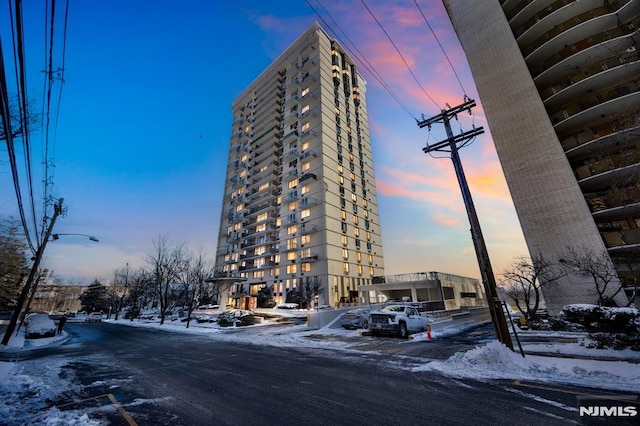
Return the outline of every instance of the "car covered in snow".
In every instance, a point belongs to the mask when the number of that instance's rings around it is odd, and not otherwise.
[[[34,313],[28,315],[25,320],[26,327],[25,332],[25,339],[34,339],[39,338],[52,337],[56,335],[57,327],[53,320],[45,313]]]

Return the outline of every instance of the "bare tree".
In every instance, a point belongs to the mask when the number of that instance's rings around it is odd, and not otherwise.
[[[563,265],[579,275],[592,279],[597,300],[597,304],[601,306],[607,306],[615,303],[614,299],[623,289],[622,283],[614,266],[606,250],[598,253],[587,250],[582,250],[568,249],[566,258],[559,260]]]
[[[130,270],[128,262],[125,267],[121,269],[116,269],[114,272],[114,278],[112,286],[114,294],[118,295],[115,308],[115,320],[118,320],[119,314],[124,305],[124,301],[129,291],[130,285],[129,279],[130,275]]]
[[[517,308],[529,322],[535,320],[540,303],[542,287],[552,285],[565,275],[564,271],[555,264],[545,259],[541,254],[532,258],[522,257],[516,258],[512,264],[501,273],[501,286],[505,288],[506,294],[513,299]]]
[[[152,284],[153,283],[150,272],[144,268],[140,268],[133,271],[129,274],[129,291],[126,297],[127,302],[130,306],[130,310],[134,311],[139,311],[144,306],[149,303],[154,290]],[[130,319],[133,319],[134,315],[130,315]]]
[[[187,321],[186,326],[188,329],[191,319],[192,313],[196,306],[206,297],[210,294],[210,283],[206,281],[214,274],[214,265],[212,261],[206,257],[206,254],[201,247],[198,252],[187,256],[187,266],[182,284],[186,298],[187,316]]]
[[[312,277],[306,277],[299,289],[300,303],[301,307],[310,309],[311,302],[315,300],[315,297],[322,293],[322,279],[316,276]]]
[[[164,324],[167,309],[169,308],[172,297],[172,285],[178,282],[183,275],[187,265],[186,254],[183,244],[178,245],[171,247],[168,242],[167,238],[163,236],[159,236],[153,243],[153,252],[147,257],[146,262],[149,265],[154,287],[156,299],[159,304],[160,311],[161,325]]]

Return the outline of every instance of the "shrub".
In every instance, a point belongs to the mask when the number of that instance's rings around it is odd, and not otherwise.
[[[583,327],[587,332],[626,333],[631,333],[637,330],[636,322],[638,318],[638,311],[634,308],[615,308],[603,307],[595,305],[579,304],[574,305],[568,305],[564,307],[560,315],[560,319],[572,324],[577,324]]]
[[[224,327],[233,326],[235,321],[237,326],[244,326],[253,325],[255,322],[255,318],[252,312],[248,311],[236,310],[238,311],[222,312],[218,317],[218,322],[219,326]]]

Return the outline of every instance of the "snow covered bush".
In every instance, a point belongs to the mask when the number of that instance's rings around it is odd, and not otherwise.
[[[619,350],[627,348],[634,350],[640,350],[640,317],[636,308],[614,308],[583,304],[564,306],[559,318],[553,320],[553,327],[558,330],[579,331],[588,331],[590,336],[581,342],[585,347],[602,349],[609,348]]]
[[[565,306],[560,314],[560,318],[568,323],[581,325],[586,331],[593,332],[618,333],[631,333],[638,331],[638,310],[635,308],[613,308],[587,304],[576,304]]]
[[[253,312],[249,311],[239,310],[224,312],[218,316],[218,325],[222,327],[233,326],[235,322],[236,326],[244,326],[253,325],[255,322],[255,318]]]

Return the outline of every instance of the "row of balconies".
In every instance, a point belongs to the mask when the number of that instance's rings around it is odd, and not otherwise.
[[[569,135],[561,139],[561,143],[566,152],[574,148],[599,139],[605,138],[616,133],[640,127],[640,108],[635,110],[627,111],[618,115],[609,117],[607,121],[600,122],[591,127]]]
[[[620,248],[623,246],[635,246],[640,245],[640,228],[632,228],[623,230],[611,232],[605,232],[601,233],[604,240],[607,248],[614,248],[612,247]]]
[[[640,186],[631,187],[622,189],[601,195],[598,195],[587,198],[587,202],[592,213],[594,213],[636,203],[640,203]]]
[[[551,84],[540,93],[543,101],[551,97],[557,93],[583,80],[627,63],[638,61],[640,57],[638,50],[627,50],[614,57],[610,57],[601,62],[586,67]]]
[[[602,43],[606,41],[632,33],[634,29],[634,25],[628,24],[615,29],[610,30],[606,30],[598,34],[595,34],[570,45],[568,45],[541,62],[530,70],[533,78],[534,78],[553,66],[575,54],[591,47]]]
[[[640,83],[637,81],[629,81],[622,85],[607,89],[586,97],[581,98],[559,110],[550,113],[550,117],[553,124],[555,125],[579,113],[604,103],[630,94],[640,92]]]
[[[531,53],[558,35],[580,24],[603,15],[610,13],[609,7],[601,6],[578,15],[555,26],[549,31],[538,38],[525,48],[522,49],[523,56],[526,57]]]
[[[600,160],[590,162],[576,168],[575,171],[578,180],[586,179],[586,178],[610,171],[637,164],[640,164],[640,149],[636,148],[635,150],[608,156]]]

